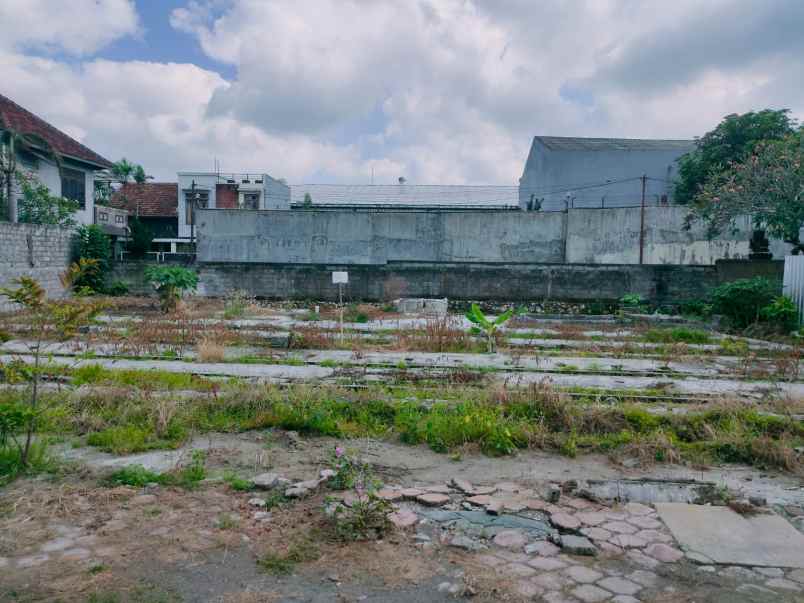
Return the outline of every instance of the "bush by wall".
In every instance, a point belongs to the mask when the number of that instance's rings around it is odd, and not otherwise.
[[[760,319],[760,311],[774,301],[781,292],[781,284],[762,277],[748,279],[741,279],[720,285],[711,292],[712,310],[715,314],[720,314],[728,319],[730,326],[742,330]]]

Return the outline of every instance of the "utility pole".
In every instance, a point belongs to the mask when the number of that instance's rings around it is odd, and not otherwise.
[[[196,195],[195,191],[196,185],[194,178],[191,184],[191,192],[189,201],[191,205],[190,206],[191,228],[191,241],[194,245],[196,243],[195,236],[195,223],[196,215],[195,217],[197,206],[195,201]]]
[[[639,263],[641,266],[644,262],[644,248],[645,226],[645,211],[646,183],[647,177],[644,173],[641,179],[641,205],[640,224]]]

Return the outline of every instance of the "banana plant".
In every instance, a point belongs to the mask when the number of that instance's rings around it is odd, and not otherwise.
[[[486,317],[478,305],[473,303],[470,309],[464,316],[475,325],[471,327],[470,332],[475,335],[479,335],[484,334],[487,339],[487,349],[488,353],[494,353],[496,341],[495,337],[497,329],[505,323],[518,312],[510,308],[492,320]]]

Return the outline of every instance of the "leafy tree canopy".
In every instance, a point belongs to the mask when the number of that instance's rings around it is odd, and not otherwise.
[[[767,109],[757,112],[749,112],[741,115],[733,114],[725,117],[717,127],[696,141],[696,148],[682,157],[680,161],[678,180],[675,187],[674,198],[677,203],[691,203],[709,177],[727,168],[730,163],[742,160],[751,153],[758,142],[769,140],[781,140],[796,130],[796,123],[789,115],[789,110],[785,109],[778,110]]]
[[[17,171],[16,179],[21,185],[22,198],[18,201],[18,218],[20,223],[27,223],[53,225],[68,227],[74,226],[76,222],[73,216],[80,206],[77,201],[62,197],[52,195],[47,187],[34,176]]]
[[[759,141],[752,149],[752,154],[721,172],[709,177],[695,198],[691,216],[703,219],[708,225],[711,233],[716,233],[732,225],[738,216],[750,214],[756,228],[765,229],[771,237],[778,238],[794,244],[799,244],[799,230],[804,223],[804,128],[797,133],[789,134],[782,140]]]

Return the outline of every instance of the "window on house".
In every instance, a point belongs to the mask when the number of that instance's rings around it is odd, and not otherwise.
[[[99,221],[104,222],[108,222],[108,213],[106,212],[99,212],[98,217],[99,217]]]
[[[204,208],[208,207],[209,197],[209,190],[196,189],[194,190],[185,190],[186,224],[190,225],[193,224],[193,209],[195,205],[200,208]]]
[[[17,152],[17,156],[19,164],[26,170],[30,171],[34,171],[38,168],[39,162],[37,156],[30,152],[23,150]]]
[[[85,173],[82,171],[64,168],[61,174],[61,196],[79,202],[79,209],[85,209],[86,197],[86,184]]]
[[[260,192],[250,192],[248,193],[244,193],[244,209],[257,210],[260,208]]]
[[[115,218],[115,223],[118,224],[122,224],[125,222],[124,217],[125,216],[120,215],[116,215]]]

